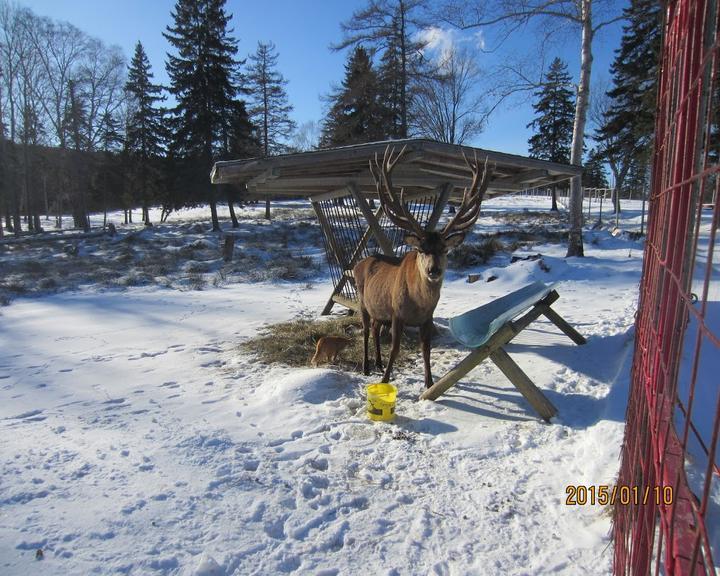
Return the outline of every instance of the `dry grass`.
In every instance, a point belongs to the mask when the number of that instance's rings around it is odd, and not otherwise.
[[[317,321],[301,318],[268,326],[256,337],[241,344],[240,349],[255,355],[259,361],[267,364],[280,363],[290,366],[309,366],[310,360],[314,354],[317,340],[324,336],[343,336],[351,339],[352,343],[340,353],[336,364],[344,369],[356,371],[361,369],[363,350],[362,326],[359,317],[344,316],[321,321]],[[418,361],[420,350],[416,334],[404,334],[395,367]],[[381,336],[383,361],[387,361],[389,351],[390,337],[388,333]],[[370,362],[374,368],[374,343],[371,335],[370,340]]]
[[[516,211],[500,212],[495,215],[498,219],[502,220],[508,223],[523,225],[529,223],[540,224],[567,224],[567,213],[558,211],[535,211],[525,210],[523,211]]]
[[[453,250],[448,255],[448,260],[451,268],[460,269],[486,264],[496,253],[507,250],[503,242],[495,238],[489,238],[477,243],[465,243]]]

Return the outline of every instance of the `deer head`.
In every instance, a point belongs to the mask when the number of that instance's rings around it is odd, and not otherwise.
[[[488,168],[486,159],[482,169],[475,153],[474,162],[470,162],[463,151],[463,157],[472,175],[470,186],[465,188],[460,206],[453,217],[440,232],[423,229],[409,210],[404,198],[404,188],[397,193],[392,183],[391,174],[393,169],[405,152],[406,145],[396,155],[393,148],[387,146],[381,164],[377,154],[370,162],[370,168],[384,212],[393,223],[406,232],[404,239],[405,243],[413,247],[418,253],[416,260],[421,275],[432,283],[438,283],[442,281],[447,265],[447,252],[463,242],[466,234],[472,227],[479,216],[481,202],[489,184],[491,172]]]

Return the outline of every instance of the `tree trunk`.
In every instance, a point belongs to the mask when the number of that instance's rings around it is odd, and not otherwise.
[[[407,107],[407,89],[408,81],[406,45],[406,23],[405,19],[406,13],[406,9],[403,0],[400,0],[399,4],[400,22],[400,41],[401,63],[400,101],[401,123],[401,138],[407,138],[408,132]]]
[[[208,183],[208,193],[211,211],[212,231],[220,231],[221,229],[219,222],[217,211],[217,203],[215,189],[215,185]]]
[[[214,194],[210,201],[211,214],[212,228],[213,231],[219,231],[221,230],[217,213],[217,203]]]
[[[558,211],[557,200],[557,186],[553,184],[551,191],[551,211]]]
[[[582,28],[582,45],[580,78],[577,95],[570,163],[574,165],[582,165],[582,157],[584,141],[584,134],[589,102],[589,93],[592,62],[592,40],[593,36],[591,8],[591,0],[581,0]],[[570,223],[567,257],[577,256],[582,257],[584,253],[582,238],[582,186],[581,175],[572,179],[569,205]]]
[[[20,194],[19,196],[17,185],[15,185],[14,189],[13,224],[13,230],[16,237],[19,237],[22,231],[22,222],[20,210]]]
[[[56,212],[56,222],[55,227],[58,229],[62,229],[62,221],[63,199],[63,188],[61,185],[60,191],[57,195]]]
[[[232,228],[239,228],[239,223],[235,212],[233,203],[232,198],[232,194],[228,185],[226,191],[227,203],[232,223]]]
[[[270,205],[270,198],[266,199],[265,214],[265,219],[271,220]]]

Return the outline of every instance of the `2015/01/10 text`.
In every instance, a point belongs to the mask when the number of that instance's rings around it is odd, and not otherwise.
[[[628,486],[592,485],[588,486],[582,485],[567,485],[566,490],[566,497],[565,504],[570,506],[581,505],[614,505],[618,502],[622,505],[636,505],[654,503],[658,505],[671,505],[673,501],[673,486]]]

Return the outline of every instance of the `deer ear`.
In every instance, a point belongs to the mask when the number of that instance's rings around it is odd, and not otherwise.
[[[407,234],[404,238],[404,243],[414,248],[419,248],[421,243],[421,239],[417,236],[414,234]]]
[[[459,233],[455,234],[452,234],[445,239],[445,244],[448,249],[454,248],[460,245],[464,241],[465,237],[465,233]]]

